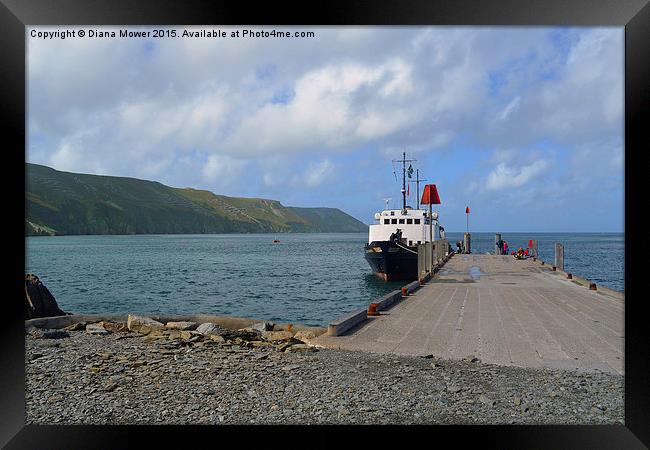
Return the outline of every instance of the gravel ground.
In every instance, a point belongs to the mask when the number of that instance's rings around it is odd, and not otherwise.
[[[57,339],[39,339],[26,335],[26,423],[31,424],[340,424],[385,424],[624,424],[624,378],[616,375],[544,369],[528,369],[484,364],[476,360],[456,361],[320,349],[316,352],[282,353],[271,347],[247,348],[207,340],[174,346],[162,341],[148,342],[134,333],[113,333],[101,336],[89,335],[82,331],[70,331],[69,336]]]

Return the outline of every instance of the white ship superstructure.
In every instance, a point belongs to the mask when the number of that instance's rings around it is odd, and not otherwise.
[[[392,235],[398,228],[402,233],[402,244],[411,247],[421,243],[430,242],[430,228],[433,228],[434,240],[440,239],[440,228],[437,220],[437,213],[433,212],[433,226],[429,227],[428,211],[420,209],[413,209],[408,207],[404,210],[400,210],[388,209],[374,215],[376,223],[369,226],[369,234],[368,243],[375,241],[389,241]]]

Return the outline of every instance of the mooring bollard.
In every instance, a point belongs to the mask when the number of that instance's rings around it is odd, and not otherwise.
[[[555,271],[557,270],[557,267],[556,266],[552,266],[552,270]]]
[[[468,232],[467,231],[464,235],[463,239],[465,248],[465,253],[470,254],[471,252],[471,234]]]
[[[377,310],[378,304],[376,303],[370,303],[368,308],[367,315],[370,316],[378,316],[379,314],[379,312]]]
[[[589,285],[589,289],[592,290],[596,291],[597,289],[596,283],[590,283]]]
[[[564,270],[564,248],[562,244],[560,243],[556,243],[555,246],[555,266],[556,266],[561,269],[559,270]]]
[[[406,287],[402,287],[401,290],[403,298],[404,297],[408,296],[408,289]]]
[[[567,279],[571,279],[573,278],[571,273],[567,273]]]

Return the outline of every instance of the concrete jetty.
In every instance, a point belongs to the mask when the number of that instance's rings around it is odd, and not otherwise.
[[[509,255],[485,255],[457,254],[425,285],[410,295],[394,303],[392,307],[366,319],[341,336],[322,335],[317,338],[317,344],[330,348],[418,356],[432,355],[443,358],[458,359],[476,357],[488,363],[526,367],[547,367],[624,374],[624,297],[609,290],[591,290],[581,280],[569,279],[568,274],[538,260],[517,260]]]

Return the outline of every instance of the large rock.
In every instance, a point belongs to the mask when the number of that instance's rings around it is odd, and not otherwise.
[[[103,322],[99,322],[99,326],[100,325],[106,330],[110,332],[128,332],[129,330],[127,323],[121,322],[101,321]]]
[[[308,330],[301,330],[296,333],[293,337],[296,339],[308,344],[315,339],[316,339],[317,336],[315,332]]]
[[[287,341],[292,339],[293,333],[289,331],[266,331],[262,333],[262,339],[269,341]]]
[[[59,339],[71,337],[67,331],[55,329],[40,329],[32,326],[27,330],[27,334],[31,335],[33,338],[40,339]]]
[[[141,316],[129,315],[127,321],[127,326],[130,331],[138,332],[142,334],[148,334],[154,331],[159,330],[157,331],[163,330],[165,326],[161,323],[154,320],[150,318]]]
[[[100,323],[90,324],[87,325],[85,329],[87,334],[96,335],[104,335],[109,333],[109,331],[104,328],[101,322]]]
[[[32,274],[25,274],[25,311],[24,315],[25,320],[44,317],[49,317],[67,315],[71,314],[63,311],[59,308],[57,302],[50,292],[42,283],[36,275]]]
[[[166,326],[167,329],[187,331],[188,330],[194,330],[196,329],[198,325],[196,322],[186,321],[181,321],[177,322],[167,322],[165,326]]]
[[[268,331],[272,331],[274,328],[275,324],[272,322],[259,322],[261,323],[257,323],[250,326],[251,329],[256,330],[261,332]]]
[[[286,353],[309,352],[317,352],[318,350],[317,348],[307,344],[295,344],[287,348],[283,351]]]
[[[76,331],[85,330],[87,325],[88,325],[88,322],[82,321],[81,322],[77,322],[65,327],[64,328],[65,331]]]
[[[200,325],[196,328],[196,331],[204,335],[208,336],[214,334],[220,334],[223,332],[223,328],[215,324],[211,323],[207,322],[209,323],[204,323]]]

